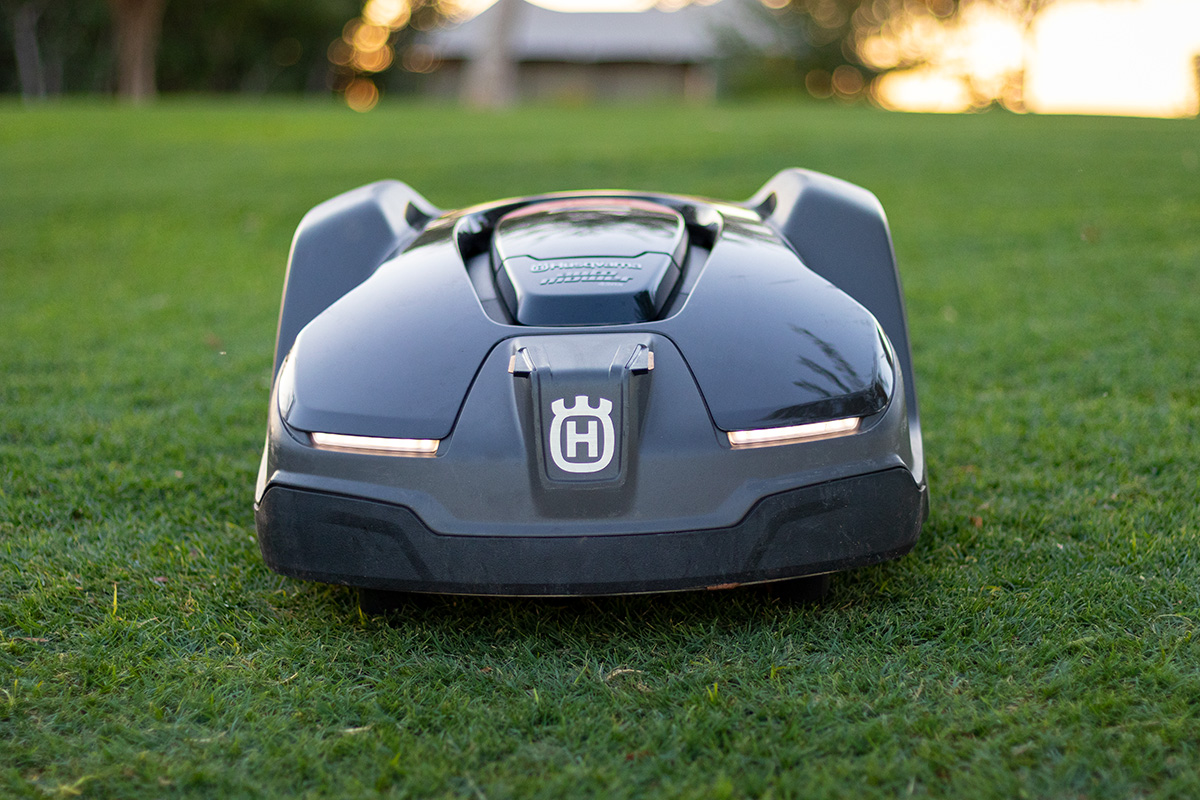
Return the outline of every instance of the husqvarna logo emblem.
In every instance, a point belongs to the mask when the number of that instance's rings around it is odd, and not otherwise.
[[[548,436],[551,459],[557,467],[566,472],[581,474],[598,472],[606,468],[612,461],[616,445],[614,427],[611,415],[613,404],[609,399],[600,398],[597,405],[593,408],[587,395],[576,395],[571,406],[566,406],[566,398],[556,399],[551,405],[553,415]]]

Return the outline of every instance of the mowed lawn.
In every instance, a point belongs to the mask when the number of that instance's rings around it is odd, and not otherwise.
[[[387,103],[366,116],[322,103],[247,105],[168,101],[149,111],[98,105],[0,106],[0,796],[755,797],[1197,797],[1200,785],[1200,122],[1007,115],[933,117],[810,104],[675,108],[530,109],[496,115]],[[914,551],[899,561],[837,577],[826,605],[792,608],[757,590],[562,602],[437,598],[384,617],[362,617],[351,590],[279,578],[263,566],[254,536],[251,492],[263,438],[277,308],[291,232],[308,207],[377,178],[401,178],[445,208],[516,194],[596,186],[653,189],[739,199],[789,165],[822,170],[873,189],[889,213],[908,301],[932,491],[932,514]]]

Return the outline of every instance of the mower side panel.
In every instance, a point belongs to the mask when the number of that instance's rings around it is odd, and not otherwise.
[[[287,267],[275,352],[273,374],[278,374],[281,364],[300,330],[325,309],[372,274],[392,254],[412,243],[439,211],[406,184],[390,180],[373,183],[335,197],[315,207],[305,215],[295,233]]]
[[[746,203],[788,242],[808,268],[830,281],[873,313],[890,340],[900,362],[904,378],[917,475],[924,476],[917,397],[905,306],[889,228],[882,205],[873,193],[854,184],[813,171],[793,168],[778,173]]]

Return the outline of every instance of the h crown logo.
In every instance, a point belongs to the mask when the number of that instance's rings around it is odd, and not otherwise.
[[[572,406],[568,407],[565,398],[556,399],[551,405],[553,416],[548,437],[551,457],[557,467],[566,472],[583,474],[601,471],[610,464],[615,452],[615,434],[611,413],[613,404],[609,399],[600,398],[597,405],[593,408],[587,395],[577,395]]]

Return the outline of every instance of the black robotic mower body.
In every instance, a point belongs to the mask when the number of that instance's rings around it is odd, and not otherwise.
[[[401,182],[374,183],[325,202],[305,216],[293,242],[281,311],[267,441],[255,495],[257,531],[267,565],[285,575],[376,590],[505,595],[591,595],[699,589],[817,576],[898,557],[912,548],[927,512],[927,489],[905,314],[887,223],[877,199],[864,189],[814,172],[788,169],[743,204],[641,192],[577,192],[500,201],[442,213]]]

